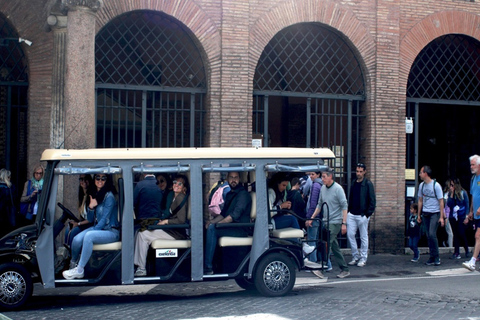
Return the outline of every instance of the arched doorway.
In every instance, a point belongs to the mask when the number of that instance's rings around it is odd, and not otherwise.
[[[419,169],[424,165],[432,166],[434,178],[444,187],[447,178],[459,178],[463,186],[468,192],[470,188],[469,184],[471,175],[469,165],[469,156],[480,153],[480,129],[477,123],[480,116],[480,41],[468,36],[459,34],[449,34],[437,38],[430,42],[419,54],[412,65],[407,83],[407,117],[412,118],[414,122],[414,134],[407,134],[407,149],[406,168],[415,173],[414,182],[417,187],[420,181],[418,175]],[[472,228],[467,228],[469,240],[473,243]],[[406,206],[416,198],[407,198]],[[413,180],[407,183],[413,186]],[[444,241],[439,241],[440,246]]]
[[[352,164],[365,160],[362,154],[362,124],[366,121],[363,106],[365,99],[364,75],[352,46],[336,31],[324,25],[316,23],[301,23],[286,28],[277,33],[266,46],[258,62],[254,76],[253,135],[262,138],[264,146],[287,147],[329,147],[335,152],[337,159],[333,165],[336,169],[341,183],[345,185],[350,183]]]
[[[0,123],[3,123],[0,127],[0,168],[6,168],[12,172],[12,182],[19,188],[18,192],[22,191],[21,189],[24,182],[31,174],[27,168],[27,138],[28,84],[27,61],[21,46],[18,35],[3,15],[0,15]]]
[[[96,36],[96,99],[97,147],[197,147],[203,145],[204,131],[204,106],[206,91],[206,74],[200,51],[193,35],[183,24],[166,14],[152,11],[134,11],[119,16],[106,25]]]
[[[407,88],[407,117],[412,117],[415,121],[415,133],[407,136],[407,168],[416,169],[417,174],[422,165],[430,165],[438,181],[443,184],[448,177],[459,177],[465,189],[469,190],[470,173],[468,157],[474,154],[480,153],[479,147],[480,139],[479,135],[480,131],[477,121],[480,115],[480,42],[473,38],[459,34],[450,34],[438,38],[429,43],[419,54],[413,63],[409,76]]]

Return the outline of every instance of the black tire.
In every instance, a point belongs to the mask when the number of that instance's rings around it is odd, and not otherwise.
[[[29,272],[21,265],[13,263],[8,263],[0,265],[0,307],[4,309],[16,309],[22,307],[32,295],[33,289],[33,283]]]
[[[247,290],[255,290],[255,284],[253,281],[253,279],[248,279],[244,277],[237,277],[239,278],[235,278],[235,281],[240,288]]]
[[[294,285],[295,284],[296,274],[295,266],[292,260],[286,255],[279,253],[273,253],[267,255],[260,260],[255,271],[254,281],[255,286],[259,293],[265,296],[272,297],[283,296],[290,292]]]

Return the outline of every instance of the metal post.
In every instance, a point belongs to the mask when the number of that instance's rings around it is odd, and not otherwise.
[[[418,189],[418,184],[419,160],[419,156],[418,158],[419,152],[419,104],[417,101],[415,104],[415,117],[414,132],[415,138],[414,136],[415,143],[414,141],[415,147],[415,152],[414,156],[415,166],[415,188]]]
[[[268,127],[268,96],[264,96],[264,147],[268,147],[269,146],[268,142],[269,138]]]
[[[311,147],[311,98],[307,98],[307,102],[306,109],[307,107],[306,114],[306,147],[309,148]]]

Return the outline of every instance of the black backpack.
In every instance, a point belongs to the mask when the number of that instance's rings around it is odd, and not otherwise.
[[[435,187],[436,181],[436,179],[433,179],[433,188],[435,199],[438,199],[436,193]],[[424,192],[423,194],[424,184],[426,183],[422,182],[421,195],[422,193],[423,197],[425,197]]]

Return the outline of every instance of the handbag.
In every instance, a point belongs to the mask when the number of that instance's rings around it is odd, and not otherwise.
[[[27,217],[30,205],[30,203],[28,202],[21,202],[20,205],[20,214],[24,216],[25,217]],[[32,192],[31,191],[31,182],[29,179],[27,189],[27,194],[25,195],[29,196]],[[32,217],[28,218],[31,219],[31,218]]]

